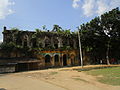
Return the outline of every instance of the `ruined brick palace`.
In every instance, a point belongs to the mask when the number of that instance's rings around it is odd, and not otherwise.
[[[55,31],[41,31],[37,32],[33,31],[29,31],[13,30],[7,30],[6,26],[5,28],[4,26],[3,37],[3,43],[6,44],[11,43],[11,42],[21,47],[26,48],[32,49],[32,54],[26,56],[18,50],[16,50],[16,49],[10,52],[4,52],[4,51],[0,53],[0,58],[1,56],[0,63],[0,67],[2,68],[0,72],[4,71],[5,70],[9,72],[21,71],[28,70],[40,69],[45,68],[56,67],[71,66],[78,65],[80,64],[79,59],[78,42],[78,38],[76,34],[76,36],[71,34],[72,35],[67,36],[60,33],[58,33]],[[8,54],[3,54],[6,53]]]

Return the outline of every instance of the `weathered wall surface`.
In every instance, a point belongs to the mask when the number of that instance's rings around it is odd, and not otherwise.
[[[38,52],[40,53],[36,56],[43,62],[43,66],[46,66],[44,67],[48,66],[52,67],[63,66],[70,66],[79,65],[80,61],[79,63],[79,59],[78,55],[79,55],[77,50],[73,50],[69,51],[71,50],[67,50],[65,51],[44,51]],[[50,58],[50,62],[45,63],[47,62],[45,62],[46,58],[46,56],[49,56]],[[58,60],[56,63],[56,57],[57,55],[57,60]],[[66,65],[63,64],[66,63]]]
[[[15,72],[15,66],[0,66],[0,73],[8,73]]]

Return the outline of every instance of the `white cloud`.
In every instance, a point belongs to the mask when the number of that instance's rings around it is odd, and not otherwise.
[[[98,8],[99,9],[95,12],[99,15],[100,15],[115,8],[118,7],[120,7],[120,0],[108,0],[110,1],[106,0],[98,0],[97,2]]]
[[[73,0],[73,5],[72,3],[73,8],[78,8],[79,6],[79,4],[77,4],[81,1],[79,0]]]
[[[3,42],[3,38],[2,40],[1,38],[0,43]]]
[[[78,2],[81,0],[73,0],[73,5],[71,5],[75,8],[81,8],[83,10],[83,14],[88,17],[95,15],[100,15],[108,11],[109,11],[114,8],[119,7],[120,7],[120,0],[83,0],[82,2]]]
[[[119,6],[120,8],[120,0],[110,0],[110,6],[109,4],[110,9],[111,9],[115,8]]]
[[[96,12],[99,16],[100,15],[106,12],[107,10],[108,12],[109,6],[109,5],[104,2],[106,1],[100,0],[97,1],[98,8]]]
[[[9,1],[11,0],[0,0],[0,19],[5,19],[6,16],[12,14],[14,11],[12,9],[8,8],[16,3]]]
[[[93,12],[95,0],[85,0],[83,5],[82,8],[84,11],[84,15],[86,15],[88,17],[92,15],[93,15],[94,10]]]

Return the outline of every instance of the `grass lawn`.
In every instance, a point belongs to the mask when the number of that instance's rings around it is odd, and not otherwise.
[[[112,67],[110,68],[96,69],[95,69],[88,71],[83,71],[86,73],[97,77],[98,81],[106,84],[112,85],[116,85],[120,86],[120,67]]]

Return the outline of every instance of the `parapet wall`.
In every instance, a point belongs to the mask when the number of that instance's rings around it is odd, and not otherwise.
[[[10,73],[15,72],[15,66],[2,66],[4,67],[0,67],[0,73]]]

